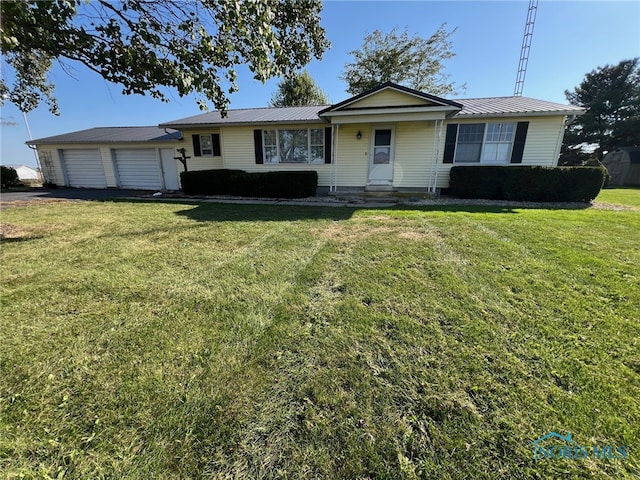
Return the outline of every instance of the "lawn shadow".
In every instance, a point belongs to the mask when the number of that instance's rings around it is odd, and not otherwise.
[[[191,207],[176,212],[176,215],[183,216],[199,222],[227,222],[250,221],[293,221],[316,220],[347,220],[351,218],[356,210],[354,207],[343,206],[333,207],[279,205],[233,204],[212,203],[194,203]]]
[[[400,209],[404,210],[425,211],[441,212],[462,213],[499,213],[518,214],[520,210],[584,210],[592,207],[591,203],[549,203],[513,202],[513,204],[506,205],[486,204],[458,204],[452,203],[444,204],[422,205],[399,205],[390,208],[395,210]]]

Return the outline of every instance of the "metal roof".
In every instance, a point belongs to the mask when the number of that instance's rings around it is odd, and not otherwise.
[[[462,110],[455,115],[454,118],[459,117],[505,116],[540,115],[575,115],[584,113],[584,109],[576,106],[561,104],[519,96],[511,96],[507,97],[495,97],[463,99],[455,100],[463,106]]]
[[[223,117],[219,111],[213,111],[194,116],[163,123],[160,124],[161,127],[170,127],[174,128],[193,127],[201,125],[212,126],[237,125],[248,124],[264,124],[275,123],[284,124],[299,123],[320,122],[324,121],[317,115],[320,111],[327,108],[327,104],[317,106],[288,107],[272,108],[259,108],[227,110],[227,117]]]
[[[165,132],[165,129],[154,126],[137,126],[135,127],[99,127],[53,136],[31,140],[27,143],[32,145],[45,144],[67,144],[69,143],[78,144],[111,143],[128,142],[160,142],[180,140],[181,136],[181,132]]]
[[[176,129],[232,125],[318,123],[326,121],[318,115],[329,107],[325,105],[313,106],[273,108],[260,108],[229,110],[224,118],[218,110],[160,124],[160,126],[114,127],[100,127],[32,140],[26,143],[33,145],[44,144],[85,144],[134,142],[163,142],[180,140],[181,132],[165,132],[165,128]],[[471,118],[552,115],[578,115],[584,113],[584,108],[518,96],[497,97],[462,99],[449,102],[462,105],[462,109],[451,118]]]

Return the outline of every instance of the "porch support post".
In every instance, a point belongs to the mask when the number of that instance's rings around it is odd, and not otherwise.
[[[337,157],[339,130],[339,124],[333,125],[334,131],[333,140],[332,157],[330,177],[330,192],[336,193],[337,189]]]

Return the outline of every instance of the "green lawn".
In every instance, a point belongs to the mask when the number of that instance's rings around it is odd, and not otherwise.
[[[370,210],[363,209],[170,203],[73,202],[6,209],[1,214],[7,236],[1,250],[0,391],[0,478],[191,478],[388,479],[639,478],[640,469],[640,210],[561,210],[470,207]],[[627,446],[625,459],[533,459],[533,440],[551,431],[571,435],[580,446]],[[640,205],[640,190],[607,190],[601,202]]]

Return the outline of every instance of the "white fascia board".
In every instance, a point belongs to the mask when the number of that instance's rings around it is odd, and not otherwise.
[[[350,116],[389,115],[387,114],[409,113],[409,114],[418,113],[445,112],[443,114],[460,111],[458,108],[450,106],[441,106],[437,107],[424,105],[424,107],[394,107],[358,109],[350,109],[328,112],[320,116],[325,117]]]
[[[347,124],[370,123],[391,123],[409,121],[423,121],[442,120],[446,119],[446,112],[443,111],[437,112],[432,111],[428,112],[404,112],[393,114],[387,113],[386,115],[374,114],[341,115],[335,116],[331,115],[331,124]]]

